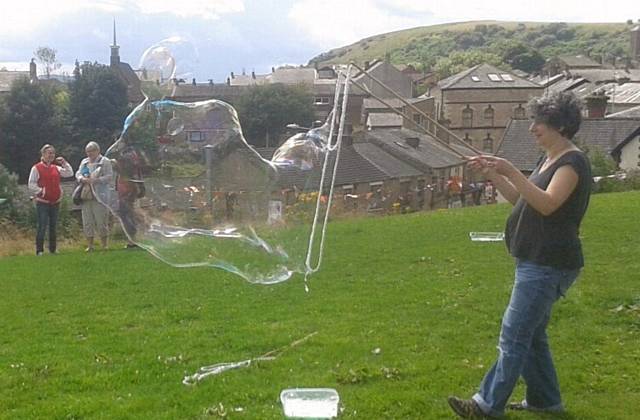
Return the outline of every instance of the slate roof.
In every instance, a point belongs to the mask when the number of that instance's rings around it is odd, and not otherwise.
[[[375,182],[422,175],[420,171],[407,163],[391,155],[375,144],[361,143],[356,143],[349,145],[342,145],[340,159],[336,176],[336,186],[362,183]],[[308,173],[294,168],[286,168],[281,170],[282,175],[278,182],[280,188],[291,188],[295,186],[300,189],[305,189],[304,183]],[[309,185],[315,187],[319,185],[322,166],[321,162],[316,161],[313,171],[308,181]],[[276,149],[261,148],[257,150],[264,159],[270,160]],[[329,185],[332,174],[328,170],[325,176],[325,185]],[[336,154],[330,154],[328,168],[332,168]]]
[[[621,79],[629,79],[630,82],[640,82],[640,69],[576,69],[571,71],[571,76],[579,76],[584,78],[593,83],[615,82]]]
[[[21,78],[25,78],[29,79],[30,75],[29,71],[0,71],[0,92],[9,92],[13,83],[17,80]]]
[[[621,143],[640,128],[640,119],[586,119],[582,121],[581,127],[574,139],[580,144],[585,144],[592,150],[598,149],[605,153],[609,154]],[[521,171],[533,171],[542,153],[534,137],[529,131],[530,120],[511,120],[505,131],[502,141],[496,154],[509,160]]]
[[[267,75],[255,75],[255,78],[251,75],[242,74],[240,75],[234,75],[233,79],[230,76],[229,81],[231,86],[243,86],[262,85],[266,83]]]
[[[640,104],[640,83],[625,83],[621,84],[609,83],[600,87],[609,98],[609,102],[613,103],[636,104]]]
[[[378,145],[385,151],[399,159],[404,161],[424,172],[434,169],[445,168],[459,165],[463,163],[463,159],[443,145],[430,135],[418,133],[412,130],[404,129],[376,129],[365,132],[364,138],[368,142]],[[461,150],[461,154],[471,155],[475,155],[475,152],[463,146],[452,146],[457,150]],[[418,147],[413,147],[406,143],[408,138],[415,138],[419,139],[419,143]]]
[[[519,88],[541,88],[541,86],[531,81],[525,79],[516,75],[511,72],[503,70],[489,64],[485,63],[475,66],[440,81],[438,84],[441,90],[454,89],[477,89],[500,88],[506,89]],[[497,75],[496,80],[491,80],[489,74]]]
[[[551,84],[546,87],[548,93],[562,92],[572,90],[582,85],[590,83],[585,79],[581,77],[564,77],[563,77]]]
[[[374,98],[365,98],[363,101],[363,109],[388,109],[386,105]],[[390,98],[388,99],[384,99],[386,103],[387,103],[394,108],[401,108],[406,106],[400,99],[396,98]],[[430,97],[424,96],[426,97],[412,98],[405,98],[405,100],[411,104],[415,104],[426,100]]]
[[[608,119],[615,118],[636,118],[640,119],[640,105],[625,110],[607,115],[607,116],[604,117]]]
[[[272,73],[266,77],[270,83],[295,84],[303,83],[312,85],[317,78],[317,71],[313,68],[284,68],[278,68]]]
[[[249,86],[231,86],[224,84],[200,84],[194,85],[186,83],[178,85],[175,89],[171,99],[188,102],[211,99],[226,99],[235,98],[242,94]]]
[[[570,67],[592,67],[592,68],[601,66],[601,64],[584,55],[563,55],[556,58],[563,62]]]

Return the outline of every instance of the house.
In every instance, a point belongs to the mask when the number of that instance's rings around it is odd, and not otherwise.
[[[602,64],[597,62],[585,55],[561,55],[549,59],[543,68],[543,73],[553,76],[565,72],[572,72],[573,70],[592,69],[602,68]]]
[[[435,120],[435,98],[431,97],[421,97],[417,98],[406,98],[404,102],[400,98],[383,99],[384,103],[377,99],[373,98],[364,98],[362,106],[362,118],[366,125],[367,129],[376,128],[389,128],[394,127],[401,128],[416,129],[416,124],[419,124],[428,130],[432,129],[432,120]],[[405,101],[432,119],[425,119],[422,114],[406,104]],[[405,119],[393,111],[398,111],[409,117],[411,120]],[[390,114],[386,118],[383,114]],[[393,119],[390,115],[397,117]]]
[[[629,158],[633,151],[633,147],[637,145],[637,138],[640,133],[640,119],[628,118],[595,118],[583,120],[580,129],[576,134],[574,140],[581,148],[594,152],[598,151],[622,159],[622,149],[625,149],[624,156],[624,166],[633,166],[634,160]],[[529,131],[530,121],[524,120],[512,120],[508,125],[501,143],[497,151],[498,155],[509,160],[523,173],[530,174],[536,167],[543,153],[533,136]],[[635,163],[637,164],[638,155],[636,147]]]
[[[455,134],[476,148],[491,153],[496,151],[498,144],[510,119],[526,119],[528,115],[527,104],[532,98],[542,95],[544,90],[540,85],[485,63],[478,65],[442,80],[430,91],[435,98],[436,116]]]
[[[30,63],[29,71],[20,71],[0,70],[0,97],[9,93],[14,82],[20,79],[27,79],[33,82],[38,80],[37,73],[37,66],[33,58]]]
[[[388,62],[380,60],[373,60],[375,61],[365,63],[364,70],[370,75],[382,82],[403,98],[409,98],[413,97],[414,87],[413,79]],[[353,77],[354,81],[367,87],[371,93],[381,98],[395,98],[395,96],[366,74],[358,70]],[[353,88],[358,91],[361,89]]]

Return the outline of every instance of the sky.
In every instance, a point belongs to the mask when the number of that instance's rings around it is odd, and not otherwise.
[[[39,0],[15,1],[1,0],[3,16],[0,28],[0,66],[10,70],[25,70],[39,45],[54,48],[63,67],[58,71],[71,71],[75,60],[108,63],[114,18],[117,26],[117,38],[121,59],[137,69],[143,52],[150,46],[165,39],[179,37],[186,46],[178,58],[178,73],[189,71],[199,81],[224,81],[230,72],[268,73],[273,66],[306,64],[313,57],[328,50],[350,44],[373,35],[421,26],[475,20],[539,21],[544,22],[625,22],[629,19],[638,20],[640,15],[632,15],[632,10],[640,11],[635,0],[617,0],[614,7],[596,6],[596,2],[581,0],[493,0],[486,2],[471,0],[443,1],[439,0],[135,0]]]

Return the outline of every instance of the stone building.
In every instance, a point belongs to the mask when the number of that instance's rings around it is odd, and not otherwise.
[[[527,103],[533,98],[543,94],[543,89],[540,85],[488,64],[480,64],[443,80],[431,91],[435,99],[436,113],[440,121],[459,137],[477,149],[494,154],[510,119],[528,119]]]

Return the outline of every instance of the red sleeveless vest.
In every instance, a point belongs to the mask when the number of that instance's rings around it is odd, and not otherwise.
[[[39,187],[43,188],[42,193],[37,198],[38,201],[54,204],[61,200],[62,192],[60,185],[60,175],[58,167],[54,164],[46,165],[42,162],[40,162],[35,165],[39,175],[38,184]]]

